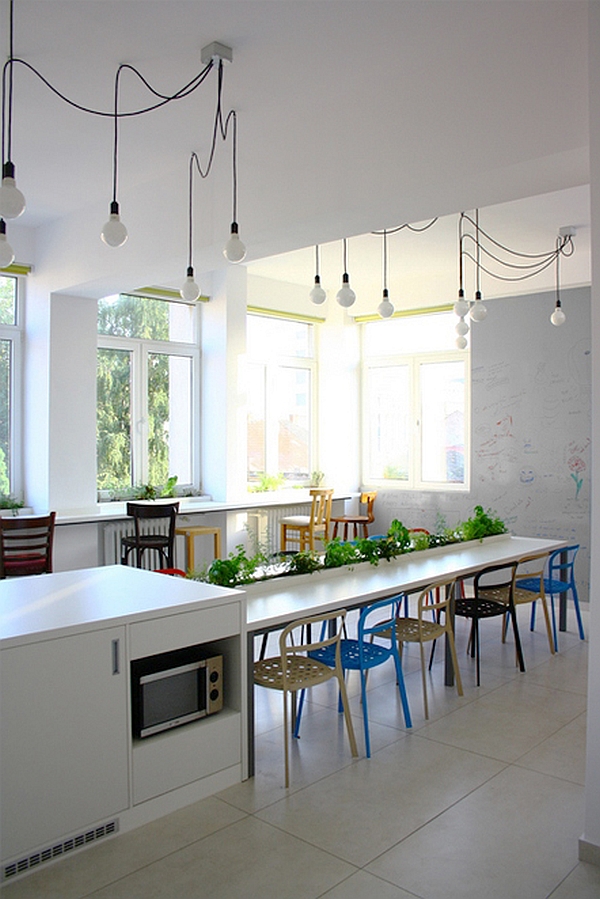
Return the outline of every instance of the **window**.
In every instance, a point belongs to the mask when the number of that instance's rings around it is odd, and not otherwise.
[[[119,295],[100,300],[98,310],[99,339],[97,373],[97,483],[99,492],[118,493],[145,483],[154,487],[165,485],[169,477],[177,476],[177,488],[198,488],[198,435],[199,357],[197,327],[197,311],[194,306],[137,296]]]
[[[0,494],[20,496],[22,490],[20,456],[20,439],[21,353],[21,334],[19,314],[19,283],[17,277],[7,276],[0,276]]]
[[[248,481],[250,487],[273,487],[285,484],[306,484],[313,468],[314,438],[313,418],[315,410],[314,395],[316,370],[314,324],[302,321],[249,314],[247,318],[247,387]]]
[[[464,489],[468,487],[469,465],[469,399],[468,354],[451,348],[455,336],[453,314],[437,313],[424,316],[410,316],[382,322],[368,322],[363,327],[363,421],[364,481],[414,489]]]

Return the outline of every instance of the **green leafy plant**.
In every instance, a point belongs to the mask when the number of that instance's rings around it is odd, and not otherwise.
[[[484,511],[482,505],[476,505],[474,509],[474,515],[457,525],[456,532],[461,540],[466,541],[480,539],[489,536],[506,533],[508,529],[502,519],[499,518],[496,513],[491,510]]]
[[[14,496],[2,493],[0,493],[0,509],[7,509],[15,511],[23,507],[25,503],[21,500],[17,499]]]
[[[323,482],[324,478],[324,471],[316,470],[311,473],[310,480],[310,487],[320,487]]]
[[[360,554],[356,546],[349,542],[343,542],[337,537],[326,545],[323,563],[325,568],[334,568],[352,564],[361,561]]]
[[[391,522],[388,532],[388,537],[398,544],[402,551],[407,551],[411,546],[411,536],[409,531],[399,520],[395,519]]]
[[[268,492],[277,490],[284,485],[285,480],[282,474],[272,475],[265,473],[261,473],[257,483],[250,486],[249,489],[250,492]]]
[[[175,490],[178,479],[178,476],[175,475],[168,478],[160,493],[160,498],[174,497],[176,494]]]
[[[230,553],[226,559],[215,559],[205,572],[194,572],[194,578],[204,580],[219,586],[232,587],[255,581],[257,570],[267,565],[269,561],[261,550],[248,558],[243,545],[238,545],[235,552]]]
[[[289,558],[288,569],[288,574],[304,574],[311,573],[322,568],[323,564],[320,557],[317,553],[310,550],[306,550],[297,553]]]

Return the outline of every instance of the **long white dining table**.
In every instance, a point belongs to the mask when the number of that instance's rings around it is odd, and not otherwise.
[[[554,551],[568,545],[565,541],[507,535],[498,535],[481,541],[458,544],[405,554],[391,561],[380,561],[377,567],[367,563],[341,569],[331,569],[310,574],[277,578],[246,585],[246,628],[248,643],[248,701],[249,773],[254,773],[254,737],[253,666],[255,637],[282,628],[297,619],[343,608],[348,610],[361,607],[377,600],[403,593],[413,593],[436,581],[468,578],[487,566],[514,562],[533,554]],[[453,671],[447,654],[446,667],[446,684],[453,684]]]

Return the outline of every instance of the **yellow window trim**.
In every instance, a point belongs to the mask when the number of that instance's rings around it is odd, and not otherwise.
[[[295,313],[248,305],[247,308],[247,313],[271,317],[280,318],[308,323],[315,323],[319,324],[325,322],[325,317],[312,316],[299,313]]]

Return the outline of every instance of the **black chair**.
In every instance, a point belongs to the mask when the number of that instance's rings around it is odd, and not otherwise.
[[[52,562],[53,540],[56,514],[53,510],[47,516],[25,517],[0,517],[0,578],[48,573],[52,573]]]
[[[158,568],[174,568],[174,552],[176,517],[179,509],[179,502],[173,503],[127,503],[127,515],[133,518],[135,531],[133,535],[128,535],[121,538],[121,563],[127,565],[131,552],[135,551],[136,567],[143,568],[143,555],[147,550],[157,552],[159,559]],[[166,529],[158,524],[160,519],[164,520],[168,523]],[[150,525],[143,526],[150,520]]]
[[[463,597],[455,599],[455,615],[471,620],[470,650],[472,658],[476,657],[477,673],[477,685],[480,686],[480,643],[479,622],[483,619],[504,615],[509,611],[514,635],[517,658],[521,672],[525,672],[525,667],[517,621],[514,611],[514,587],[515,575],[518,563],[485,567],[475,575],[473,586],[474,593],[472,597]]]

